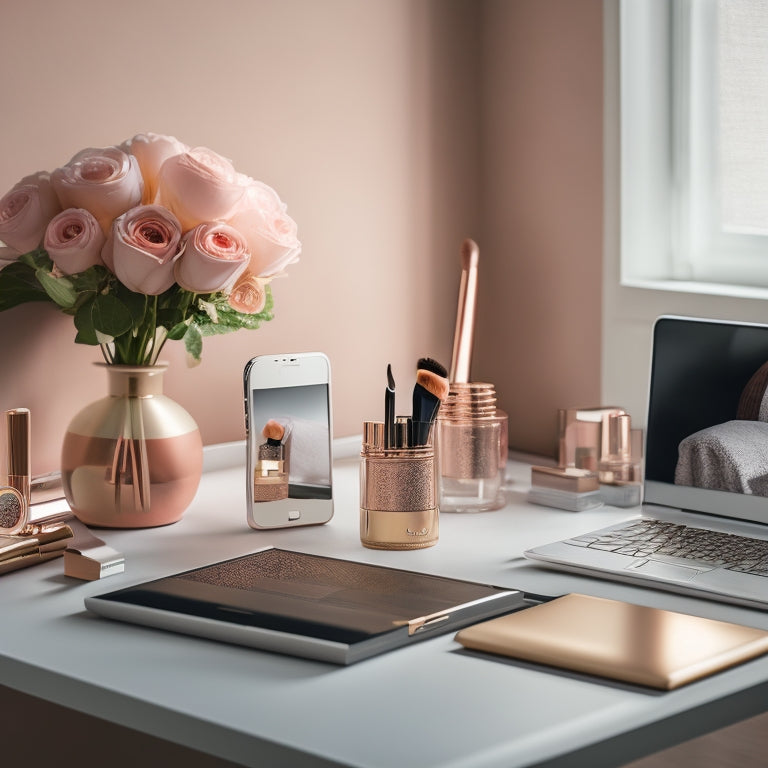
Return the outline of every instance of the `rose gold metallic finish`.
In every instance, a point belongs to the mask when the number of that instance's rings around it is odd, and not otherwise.
[[[383,450],[384,446],[384,422],[373,422],[369,421],[364,423],[363,428],[363,451],[370,450]]]
[[[506,467],[508,415],[497,408],[496,394],[493,385],[481,382],[452,382],[448,396],[442,405],[437,418],[441,484],[440,509],[445,512],[491,511],[505,505],[502,483]]]
[[[451,383],[450,393],[438,414],[440,433],[441,475],[448,477],[467,479],[495,477],[498,473],[502,442],[501,423],[497,417],[496,396],[493,385],[479,382],[465,383]]]
[[[273,445],[269,443],[264,443],[258,447],[258,457],[254,469],[254,479],[253,498],[254,502],[271,501],[288,498],[289,492],[288,474],[285,470],[285,446],[281,444]]]
[[[595,408],[571,408],[558,410],[558,463],[559,467],[574,466],[595,471],[603,455],[602,425],[606,416],[613,414],[620,415],[626,413],[623,409],[612,406]]]
[[[611,413],[604,416],[602,420],[602,452],[601,459],[598,465],[600,483],[616,484],[623,483],[639,483],[641,479],[641,470],[640,461],[632,457],[631,418],[629,414],[615,414]]]
[[[15,487],[9,486],[4,486],[0,488],[0,534],[15,534],[20,532],[25,528],[27,521],[25,514],[25,503],[22,495]]]
[[[77,518],[89,525],[120,528],[152,527],[172,523],[180,518],[196,493],[202,471],[202,442],[198,428],[191,416],[179,405],[162,393],[162,376],[167,364],[151,367],[105,365],[109,378],[109,395],[84,408],[71,422],[65,435],[62,451],[62,480],[66,498]]]
[[[650,607],[573,593],[518,612],[477,624],[459,632],[456,638],[464,647],[666,690],[670,690],[768,652],[768,632],[761,629]]]
[[[457,315],[454,337],[452,359],[449,380],[453,382],[467,383],[469,379],[473,345],[478,277],[479,249],[476,243],[470,239],[465,239],[461,248],[462,271],[459,291]]]
[[[433,447],[385,450],[369,445],[363,449],[360,473],[361,488],[360,499],[360,537],[364,546],[375,549],[402,550],[426,548],[437,543],[439,532],[438,522],[437,479],[435,453]]]
[[[68,542],[73,537],[73,530],[67,525],[57,525],[38,531],[33,535],[0,535],[0,574],[36,564],[63,555]]]
[[[31,419],[30,411],[26,408],[17,408],[6,411],[7,457],[7,467],[8,485],[14,488],[21,494],[23,505],[21,512],[22,521],[16,530],[21,530],[27,522],[29,514],[30,494],[30,483]]]

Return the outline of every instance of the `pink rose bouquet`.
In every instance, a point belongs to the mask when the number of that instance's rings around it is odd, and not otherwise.
[[[192,359],[200,360],[203,336],[257,327],[273,317],[269,282],[300,256],[295,224],[274,189],[235,170],[231,162],[207,148],[191,148],[174,137],[150,133],[139,134],[115,147],[82,149],[66,164],[50,173],[41,172],[21,179],[0,201],[0,253],[7,262],[0,270],[0,312],[30,301],[49,301],[74,318],[77,343],[99,345],[108,364],[153,365],[167,339],[183,340]]]

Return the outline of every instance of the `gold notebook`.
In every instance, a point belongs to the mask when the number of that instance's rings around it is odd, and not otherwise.
[[[670,690],[768,652],[768,631],[680,613],[579,594],[570,594],[542,604],[465,628],[457,633],[456,640],[467,648],[666,690]]]

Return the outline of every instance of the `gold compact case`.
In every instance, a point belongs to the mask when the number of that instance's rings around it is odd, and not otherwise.
[[[411,550],[429,547],[437,543],[439,532],[439,520],[436,455],[433,445],[384,449],[384,422],[364,422],[360,472],[360,541],[367,548],[390,550]]]
[[[7,535],[12,535],[20,532],[26,527],[28,516],[28,508],[22,495],[16,488],[9,486],[0,487],[0,534]]]

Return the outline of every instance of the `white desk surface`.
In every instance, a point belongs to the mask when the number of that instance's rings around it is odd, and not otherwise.
[[[409,552],[373,551],[360,546],[358,523],[358,458],[335,462],[336,513],[329,525],[267,532],[250,530],[245,523],[244,465],[206,472],[194,503],[179,523],[161,529],[99,532],[106,542],[126,555],[126,572],[98,582],[81,582],[64,577],[61,559],[2,576],[0,582],[0,682],[17,690],[248,766],[283,764],[295,766],[332,764],[373,768],[399,766],[483,768],[559,764],[557,758],[613,739],[641,729],[653,722],[684,723],[695,733],[699,716],[702,730],[720,725],[717,707],[739,710],[739,696],[767,702],[768,656],[666,694],[463,651],[451,636],[438,637],[345,668],[127,625],[96,617],[84,611],[82,598],[246,553],[268,545],[498,584],[544,595],[578,591],[768,628],[767,613],[546,570],[521,558],[524,549],[635,515],[638,509],[603,508],[577,514],[527,504],[529,465],[510,462],[511,498],[505,509],[481,514],[442,514],[439,544],[429,549]],[[244,456],[235,443],[214,455]]]

